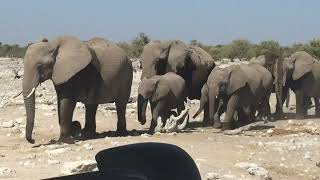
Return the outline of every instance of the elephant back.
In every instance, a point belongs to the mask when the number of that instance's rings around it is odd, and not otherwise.
[[[93,57],[92,62],[96,68],[99,72],[102,78],[105,82],[109,82],[109,81],[117,76],[124,66],[128,66],[129,60],[126,55],[125,51],[112,42],[111,41],[100,38],[94,38],[86,42],[90,50]]]

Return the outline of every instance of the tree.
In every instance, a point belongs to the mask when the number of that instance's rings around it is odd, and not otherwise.
[[[282,53],[280,44],[276,41],[271,40],[269,41],[262,41],[257,47],[257,55],[264,55],[267,57],[265,58],[270,58],[274,59],[279,57],[282,56]]]
[[[246,59],[246,60],[250,58],[249,56],[248,58],[248,53],[250,49],[251,45],[251,43],[247,40],[243,39],[233,40],[229,48],[230,53],[229,56],[232,60],[233,59],[236,57],[240,59],[241,60]]]
[[[131,54],[132,57],[140,57],[141,53],[142,55],[143,47],[150,42],[150,40],[148,36],[144,33],[139,33],[137,37],[131,42],[132,49]]]
[[[313,39],[313,40],[309,42],[309,48],[310,48],[309,52],[318,59],[320,59],[320,39]]]

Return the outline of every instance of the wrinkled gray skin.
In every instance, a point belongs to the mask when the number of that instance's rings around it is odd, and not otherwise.
[[[259,64],[268,69],[270,73],[272,73],[273,78],[274,92],[275,90],[277,100],[276,109],[275,115],[279,118],[283,116],[283,106],[282,108],[283,100],[287,97],[282,94],[287,94],[283,88],[283,84],[285,83],[283,79],[284,72],[283,69],[283,58],[281,57],[277,57],[261,55],[253,58],[250,60],[250,64]]]
[[[146,111],[148,102],[150,102],[151,108],[152,118],[150,126],[150,133],[153,133],[156,126],[158,117],[161,117],[164,125],[166,120],[172,115],[172,109],[177,109],[179,115],[185,108],[184,102],[186,101],[186,90],[185,83],[184,79],[175,73],[170,72],[163,75],[157,75],[150,78],[144,78],[140,83],[138,89],[138,102],[137,100],[138,108],[138,120],[142,125],[146,123]]]
[[[71,142],[70,137],[74,128],[76,130],[81,128],[79,122],[72,123],[73,112],[77,102],[83,102],[86,108],[85,125],[83,130],[84,134],[91,135],[95,133],[96,129],[96,122],[95,117],[98,104],[115,102],[118,116],[117,131],[120,134],[126,134],[126,118],[125,120],[126,105],[130,95],[133,72],[132,66],[124,51],[113,43],[109,41],[99,38],[94,38],[84,43],[75,37],[69,36],[64,36],[48,41],[34,43],[27,48],[24,60],[24,65],[23,94],[27,117],[26,130],[26,138],[30,143],[34,143],[32,137],[35,115],[35,88],[42,82],[51,79],[56,89],[60,130],[60,136],[59,140],[65,142]]]
[[[210,75],[206,84],[203,88],[200,103],[200,107],[194,116],[198,115],[202,111],[204,103],[209,102],[209,108],[210,120],[214,120],[215,127],[220,127],[219,118],[222,112],[226,112],[225,118],[222,124],[222,129],[232,129],[235,114],[237,114],[239,120],[242,119],[246,119],[253,120],[257,107],[267,110],[266,114],[270,114],[269,99],[272,88],[273,79],[271,73],[261,65],[255,64],[247,65],[244,64],[240,65],[235,65],[222,69],[214,69]],[[218,103],[218,108],[215,107]],[[217,103],[217,98],[219,99]]]
[[[289,87],[295,92],[296,98],[296,118],[299,119],[305,118],[307,114],[307,109],[310,104],[310,98],[313,97],[315,102],[316,112],[316,116],[319,117],[320,115],[319,99],[320,93],[320,63],[310,55],[304,51],[300,51],[294,53],[290,56],[284,59],[283,68],[284,74],[283,78],[284,84],[284,92],[288,92]],[[283,95],[286,97],[286,94]],[[284,102],[284,98],[282,102]]]
[[[142,55],[142,74],[141,79],[145,78],[149,78],[157,75],[161,75],[167,72],[173,72],[181,76],[185,81],[187,89],[187,95],[189,99],[200,99],[201,95],[201,88],[205,83],[211,71],[215,66],[213,58],[205,51],[199,47],[191,45],[187,45],[181,41],[177,40],[171,41],[153,41],[149,43],[144,47]],[[206,125],[209,119],[208,105],[205,106],[205,111],[203,120]]]

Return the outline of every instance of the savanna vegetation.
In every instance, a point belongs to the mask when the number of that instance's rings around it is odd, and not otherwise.
[[[219,60],[223,58],[237,59],[244,60],[249,60],[253,57],[261,55],[281,56],[287,56],[297,51],[303,50],[314,56],[315,58],[320,59],[320,38],[311,40],[307,43],[296,43],[290,46],[281,46],[278,42],[273,40],[263,41],[259,43],[253,43],[248,40],[244,39],[239,39],[233,40],[230,44],[226,44],[210,45],[204,44],[196,40],[191,40],[190,43],[191,44],[200,46],[212,55],[214,59]],[[142,52],[144,45],[150,42],[150,38],[144,33],[139,33],[135,38],[128,42],[119,42],[118,45],[124,49],[128,54],[130,58],[139,58]],[[21,47],[15,43],[14,45],[2,44],[0,41],[0,57],[23,57],[26,49],[26,47]]]

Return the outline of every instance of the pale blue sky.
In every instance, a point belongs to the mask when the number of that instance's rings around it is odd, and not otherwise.
[[[77,36],[84,40],[97,36],[105,37],[114,41],[127,41],[133,39],[137,33],[144,32],[154,39],[180,39],[187,42],[193,39],[209,44],[228,43],[234,39],[243,38],[256,42],[263,40],[277,40],[282,44],[287,45],[296,42],[305,42],[316,37],[320,37],[320,0],[314,0],[116,0],[112,1],[102,0],[8,0],[2,0],[0,8],[0,42],[24,44],[45,37],[50,38],[66,34]]]

